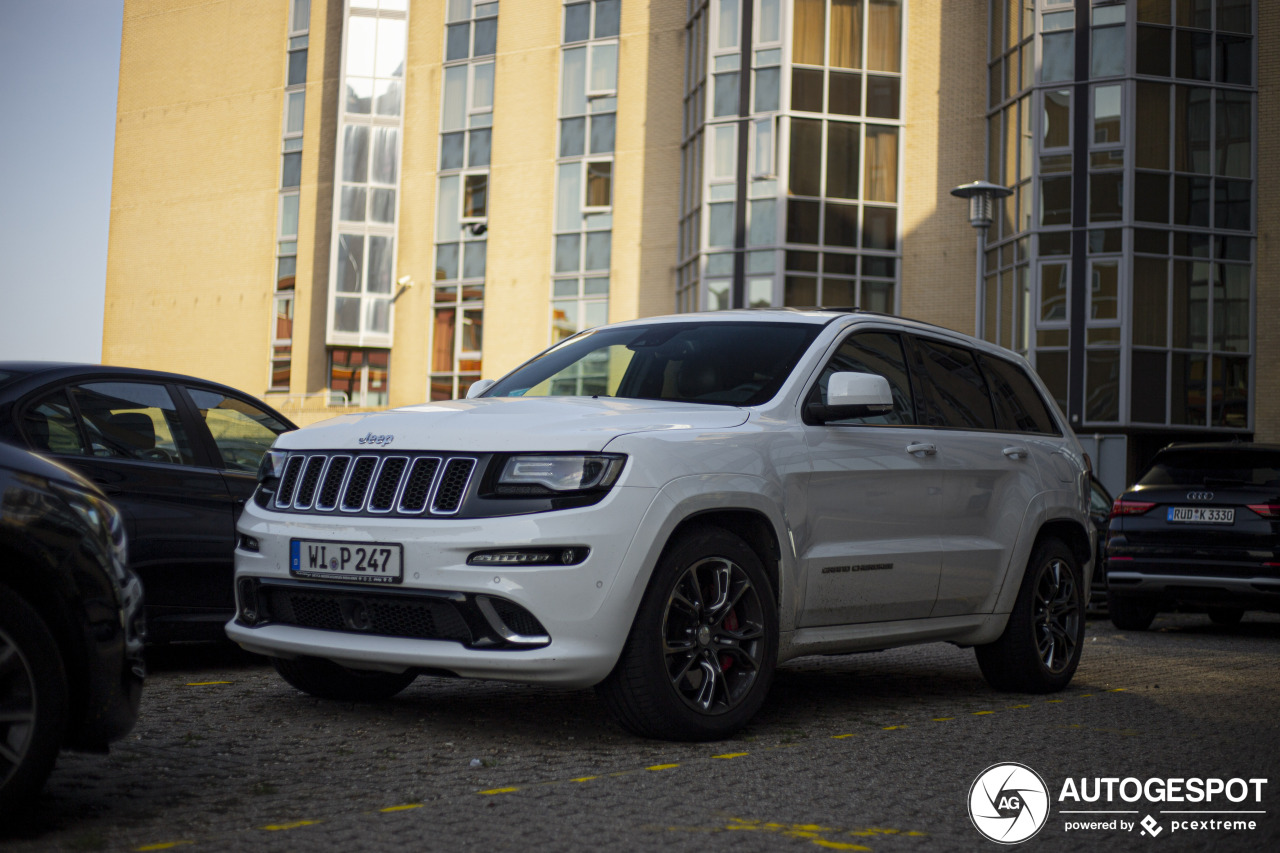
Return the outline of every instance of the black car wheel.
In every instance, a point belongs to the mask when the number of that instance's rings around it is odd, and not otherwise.
[[[1058,539],[1047,539],[1038,544],[1031,557],[1005,631],[995,642],[974,648],[981,671],[990,685],[999,690],[1033,693],[1045,693],[1060,690],[1069,683],[1078,665],[1084,633],[1084,593],[1079,566],[1071,550]]]
[[[270,659],[277,671],[290,685],[317,698],[350,701],[374,701],[389,698],[399,693],[415,680],[417,674],[411,670],[400,673],[391,673],[349,669],[327,660],[309,657],[289,659],[274,657]]]
[[[0,585],[0,815],[12,814],[38,792],[54,766],[67,722],[68,692],[64,667],[55,640],[39,615],[10,588]]]
[[[1158,606],[1143,599],[1120,595],[1110,592],[1108,606],[1110,619],[1115,627],[1122,630],[1139,631],[1145,631],[1149,628],[1158,612]]]
[[[617,666],[598,689],[603,701],[627,729],[642,736],[675,740],[712,740],[727,737],[745,725],[761,706],[769,688],[776,663],[778,623],[774,592],[759,558],[742,539],[718,527],[707,526],[689,530],[669,546],[654,573]]]

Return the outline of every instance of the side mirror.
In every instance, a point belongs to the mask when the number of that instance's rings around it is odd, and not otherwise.
[[[853,372],[841,372],[831,376],[828,385],[827,404],[811,403],[805,407],[808,420],[821,424],[829,421],[882,414],[892,411],[893,403],[891,390],[887,379],[881,375]]]
[[[496,384],[496,380],[490,379],[481,379],[472,384],[469,388],[465,396],[466,399],[472,399],[478,397]]]

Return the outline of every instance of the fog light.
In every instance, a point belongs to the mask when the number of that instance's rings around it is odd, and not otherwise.
[[[247,535],[241,534],[239,538],[239,547],[246,552],[259,553],[259,543],[257,539]]]
[[[256,584],[252,579],[242,578],[237,583],[237,596],[239,607],[239,620],[250,627],[258,622],[259,616],[256,591]]]

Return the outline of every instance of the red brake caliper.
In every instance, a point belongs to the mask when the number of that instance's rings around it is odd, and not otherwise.
[[[723,627],[729,631],[736,631],[739,626],[738,619],[736,615],[736,608],[727,615],[723,623]],[[727,654],[721,656],[720,663],[722,672],[728,670],[733,664],[733,659]]]

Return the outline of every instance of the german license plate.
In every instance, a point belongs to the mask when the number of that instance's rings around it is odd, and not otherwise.
[[[1234,508],[1184,507],[1169,507],[1168,512],[1168,522],[1200,524],[1234,524]]]
[[[359,543],[292,539],[291,544],[290,574],[296,577],[316,579],[386,584],[400,584],[402,577],[402,546],[398,544],[380,543]]]

